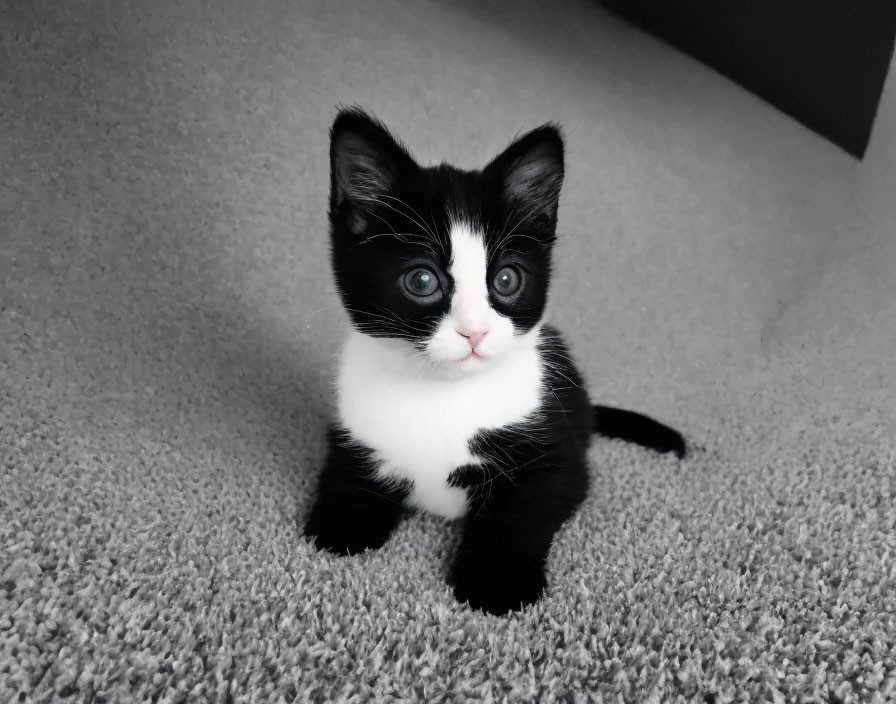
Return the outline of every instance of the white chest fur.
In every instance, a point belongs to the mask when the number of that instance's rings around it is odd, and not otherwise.
[[[447,479],[456,468],[479,461],[470,451],[469,442],[479,431],[499,428],[522,420],[539,406],[542,381],[542,368],[533,333],[531,344],[524,345],[490,367],[458,378],[441,378],[432,375],[393,341],[374,339],[353,331],[343,352],[338,387],[338,408],[341,422],[358,441],[375,451],[381,476],[412,480],[413,484],[410,503],[448,518],[460,517],[467,510],[466,490],[448,486]]]

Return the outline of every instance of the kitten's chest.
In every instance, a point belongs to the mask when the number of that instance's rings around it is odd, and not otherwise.
[[[539,407],[541,392],[541,366],[536,350],[512,358],[491,368],[460,379],[434,379],[379,364],[375,355],[364,355],[363,345],[354,345],[350,342],[345,351],[339,379],[339,419],[355,438],[375,451],[381,475],[411,480],[414,485],[411,502],[448,518],[462,515],[466,506],[466,492],[446,485],[449,476],[456,468],[480,461],[470,451],[471,440],[482,430],[499,428],[522,421]]]

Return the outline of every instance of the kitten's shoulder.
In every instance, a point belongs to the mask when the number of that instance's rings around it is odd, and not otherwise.
[[[541,327],[537,348],[539,354],[549,367],[556,367],[576,369],[569,347],[560,331],[553,325],[546,324]]]
[[[582,443],[586,443],[590,433],[591,417],[591,406],[584,382],[568,346],[559,330],[546,324],[541,331],[538,348],[544,372],[544,387],[546,391],[543,401],[545,408],[549,411],[560,411],[568,424],[575,426],[577,436]]]

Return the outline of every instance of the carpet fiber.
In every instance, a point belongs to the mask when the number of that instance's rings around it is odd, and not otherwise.
[[[705,68],[582,0],[551,2],[385,1],[372,4],[333,0],[58,2],[2,0],[0,15],[0,702],[93,702],[882,702],[896,699],[896,362],[896,205],[896,97],[889,85],[866,162],[862,165]],[[616,442],[596,441],[591,452],[594,491],[555,541],[545,599],[520,614],[496,619],[454,602],[443,578],[457,527],[423,515],[409,519],[381,551],[343,560],[314,552],[298,533],[323,452],[334,359],[347,322],[335,299],[326,260],[327,128],[339,103],[357,102],[380,114],[420,158],[479,167],[521,129],[555,118],[567,127],[569,162],[561,207],[557,275],[548,316],[569,338],[595,400],[645,411],[682,429],[696,450],[682,463]]]

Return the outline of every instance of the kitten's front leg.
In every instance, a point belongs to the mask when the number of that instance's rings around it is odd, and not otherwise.
[[[407,493],[406,488],[381,482],[371,477],[372,469],[370,451],[353,443],[344,431],[332,430],[329,436],[329,447],[326,462],[318,484],[318,494],[303,531],[317,547],[339,555],[354,554],[381,547],[396,528],[404,513],[403,501]]]
[[[493,485],[476,492],[482,496],[472,499],[457,556],[448,578],[457,599],[479,609],[498,615],[521,608],[538,600],[546,585],[545,564],[554,535],[574,511],[584,496],[587,482],[584,467],[577,466],[569,471],[554,466],[527,471],[509,481],[492,480]]]

